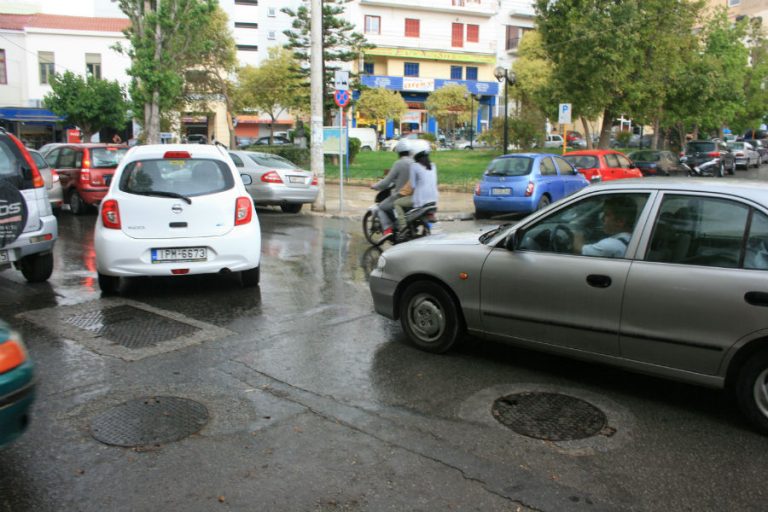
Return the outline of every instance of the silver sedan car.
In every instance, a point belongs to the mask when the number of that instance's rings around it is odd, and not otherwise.
[[[59,175],[48,163],[41,152],[33,149],[27,149],[38,168],[43,178],[51,206],[54,212],[59,212],[63,204],[63,191]]]
[[[310,172],[302,169],[286,159],[274,154],[249,151],[230,151],[229,154],[241,174],[249,174],[254,182],[246,187],[256,205],[279,205],[285,213],[298,213],[304,204],[314,202],[319,192],[317,178]]]
[[[445,352],[457,343],[466,333],[654,375],[732,391],[744,415],[761,431],[768,434],[768,184],[733,180],[704,181],[679,178],[648,178],[641,180],[618,180],[584,189],[512,225],[502,226],[478,236],[458,238],[433,236],[392,247],[382,254],[369,280],[376,312],[399,321],[412,344],[429,352]]]

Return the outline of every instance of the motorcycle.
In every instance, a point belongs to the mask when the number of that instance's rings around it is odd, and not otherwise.
[[[375,199],[375,204],[369,208],[363,216],[362,227],[366,240],[376,248],[389,239],[394,243],[398,243],[429,235],[431,231],[431,226],[436,220],[435,214],[437,207],[435,203],[429,203],[421,207],[406,211],[406,227],[404,233],[398,236],[394,210],[388,210],[387,215],[391,218],[393,229],[393,237],[385,236],[378,213],[379,209],[378,204],[390,196],[392,187],[378,192]]]
[[[713,159],[696,166],[689,165],[687,159],[684,155],[680,160],[681,165],[687,170],[688,176],[717,176],[721,177],[725,175],[723,167],[718,159]]]

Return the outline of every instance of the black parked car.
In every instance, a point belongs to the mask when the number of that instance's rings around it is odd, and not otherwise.
[[[687,169],[681,165],[679,157],[670,151],[664,150],[640,150],[630,153],[628,156],[639,170],[646,176],[652,176],[687,175]]]
[[[687,165],[692,168],[698,167],[702,169],[712,169],[707,173],[721,177],[727,174],[734,175],[736,167],[736,161],[734,156],[725,143],[721,141],[703,140],[694,140],[687,143],[685,147],[684,154]]]

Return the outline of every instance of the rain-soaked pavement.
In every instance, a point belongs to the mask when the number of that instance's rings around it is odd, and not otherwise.
[[[406,345],[398,325],[374,314],[366,279],[376,256],[361,237],[359,220],[259,211],[264,237],[261,287],[244,290],[233,276],[133,280],[118,298],[101,298],[96,281],[92,235],[94,216],[61,215],[54,274],[47,284],[28,285],[16,270],[0,272],[0,315],[23,333],[36,364],[39,385],[30,428],[18,441],[0,450],[0,511],[278,510],[282,511],[433,510],[764,510],[768,492],[763,482],[768,468],[768,439],[752,432],[723,393],[489,343],[473,343],[441,357],[423,353]],[[560,393],[586,401],[604,415],[607,425],[585,439],[574,441],[541,440],[515,433],[497,421],[491,411],[497,398],[528,391]],[[479,225],[470,221],[443,223],[443,231],[480,230]],[[165,431],[150,424],[165,417],[183,417]],[[126,425],[140,421],[139,429],[142,439]]]

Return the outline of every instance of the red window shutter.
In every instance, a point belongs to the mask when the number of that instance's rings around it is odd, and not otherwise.
[[[467,24],[466,36],[467,42],[479,42],[479,25]]]
[[[420,37],[420,19],[411,19],[405,18],[405,37]]]
[[[452,47],[463,47],[464,24],[460,23],[452,23]]]

